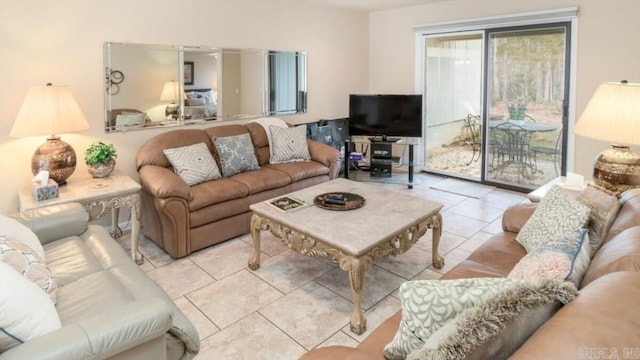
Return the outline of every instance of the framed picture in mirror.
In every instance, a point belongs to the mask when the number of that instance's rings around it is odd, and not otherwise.
[[[184,62],[184,84],[187,85],[193,85],[194,83],[194,62],[190,61],[186,61],[188,62]]]

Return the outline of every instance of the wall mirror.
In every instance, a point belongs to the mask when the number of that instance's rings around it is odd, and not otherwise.
[[[233,49],[227,48],[137,44],[106,42],[104,46],[105,94],[105,132],[111,132],[205,123],[211,121],[246,119],[266,116],[305,113],[307,109],[307,59],[305,53],[256,49]]]

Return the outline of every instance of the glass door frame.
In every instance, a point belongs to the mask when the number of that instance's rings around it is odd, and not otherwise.
[[[577,46],[578,6],[496,16],[438,23],[422,24],[414,26],[414,38],[415,60],[414,64],[415,82],[414,92],[420,94],[425,91],[425,63],[426,59],[425,36],[478,30],[483,31],[490,29],[496,30],[529,25],[551,24],[565,22],[570,24],[569,46],[566,47],[569,58],[567,77],[568,84],[566,88],[568,92],[565,101],[567,123],[563,133],[565,150],[563,154],[565,158],[565,171],[571,171],[573,168],[575,152],[575,138],[573,131],[576,119],[576,81],[575,77],[577,66]],[[416,152],[416,158],[417,170],[430,172],[425,167],[426,162],[425,153],[426,146],[424,133]],[[512,190],[523,191],[529,190],[516,187]],[[423,112],[423,122],[427,121]],[[486,170],[482,169],[483,177]],[[483,116],[486,116],[486,109],[484,112]],[[480,181],[481,183],[485,183],[484,179]],[[501,187],[507,187],[500,184]]]

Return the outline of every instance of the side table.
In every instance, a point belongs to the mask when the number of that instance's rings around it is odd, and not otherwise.
[[[36,201],[31,192],[31,184],[28,183],[21,187],[19,193],[20,211],[27,211],[47,206],[75,202],[82,204],[88,212],[91,221],[102,217],[110,210],[112,227],[111,236],[118,239],[122,234],[122,230],[118,224],[119,209],[124,207],[131,209],[131,257],[138,264],[143,264],[143,256],[138,250],[141,211],[140,202],[140,193],[141,186],[131,178],[125,175],[112,174],[108,177],[99,179],[88,177],[69,178],[67,185],[59,187],[59,197],[42,201]]]
[[[547,183],[527,194],[527,198],[532,202],[540,202],[547,193],[554,185],[558,185],[570,193],[578,193],[582,191],[587,186],[584,184],[576,184],[569,181],[566,176],[560,176],[553,179]]]

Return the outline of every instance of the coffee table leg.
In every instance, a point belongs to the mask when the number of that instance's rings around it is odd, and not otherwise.
[[[350,327],[351,331],[359,335],[363,333],[366,329],[366,320],[362,308],[362,302],[361,291],[363,286],[365,267],[364,262],[356,258],[350,257],[341,262],[341,268],[348,272],[352,294],[352,299],[353,303],[352,314],[350,322]]]
[[[254,252],[248,263],[248,267],[252,270],[257,270],[260,266],[260,234],[261,230],[262,217],[261,217],[253,213],[251,220],[251,236],[253,241],[254,247]]]
[[[440,269],[444,267],[444,258],[439,255],[439,245],[442,229],[442,217],[440,213],[434,215],[434,220],[432,226],[433,235],[432,236],[432,260],[434,268]]]

